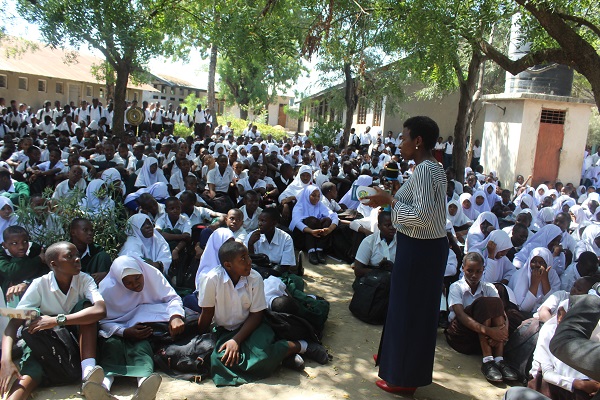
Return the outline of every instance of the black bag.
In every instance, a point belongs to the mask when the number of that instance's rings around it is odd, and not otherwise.
[[[521,323],[521,324],[509,337],[509,339],[504,348],[504,361],[518,372],[520,381],[526,383],[528,379],[529,372],[532,366],[533,356],[536,346],[540,329],[543,324],[537,318],[529,318]]]
[[[354,294],[350,303],[349,308],[353,315],[362,321],[371,324],[383,324],[385,321],[389,301],[389,297],[391,277],[391,272],[386,270],[378,269],[373,269],[364,276],[356,279],[353,285]]]
[[[201,335],[197,335],[192,338],[183,338],[158,350],[153,357],[154,361],[158,368],[172,377],[187,380],[199,381],[210,372],[210,357],[216,345],[216,335],[213,333],[208,333]]]
[[[298,316],[291,314],[275,312],[268,310],[264,314],[264,320],[273,330],[277,338],[291,341],[300,340],[321,343],[321,342],[313,326],[306,320]]]
[[[27,329],[22,329],[22,336],[28,346],[31,350],[32,355],[42,366],[46,380],[44,384],[54,386],[71,384],[80,380],[82,371],[81,370],[80,349],[76,339],[68,329],[64,327],[59,327],[52,329],[39,331],[34,334],[29,333]]]
[[[264,280],[271,276],[282,277],[282,271],[273,267],[277,265],[270,262],[268,255],[260,253],[258,254],[251,254],[250,256],[252,263],[252,268],[256,271],[261,275]]]

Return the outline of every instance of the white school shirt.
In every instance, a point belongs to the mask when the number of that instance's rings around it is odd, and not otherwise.
[[[180,170],[173,173],[172,174],[169,182],[173,190],[178,190],[180,191],[185,190],[185,185],[181,170]],[[190,171],[187,176],[192,175],[193,175]]]
[[[536,311],[532,316],[539,319],[539,310],[543,307],[547,307],[550,311],[552,315],[556,315],[560,304],[563,301],[569,299],[570,293],[566,291],[562,290],[558,290],[553,293],[538,307]]]
[[[191,237],[191,230],[192,226],[188,217],[182,214],[179,218],[175,225],[172,224],[167,214],[166,213],[157,218],[155,223],[155,227],[157,230],[172,229],[172,230],[176,229],[180,230],[183,234],[188,233]]]
[[[382,238],[379,232],[370,235],[363,239],[357,251],[355,258],[358,261],[367,266],[377,266],[382,262],[384,258],[390,261],[394,262],[396,253],[396,235],[389,244]]]
[[[18,304],[17,309],[32,308],[39,308],[42,315],[54,316],[60,314],[69,314],[75,305],[81,300],[86,298],[93,304],[104,299],[99,292],[96,284],[91,276],[82,272],[72,277],[71,285],[66,295],[64,294],[59,287],[52,271],[47,274],[33,280],[33,281]]]
[[[258,218],[261,213],[262,213],[263,209],[259,207],[256,209],[251,219],[250,217],[249,217],[246,210],[246,205],[244,205],[239,209],[242,211],[244,219],[243,226],[244,229],[248,232],[256,230],[258,227]]]
[[[586,375],[582,374],[573,368],[568,366],[557,358],[550,352],[549,345],[558,325],[555,317],[543,324],[539,332],[538,340],[534,354],[534,361],[532,364],[531,375],[536,376],[539,370],[542,372],[543,380],[550,384],[560,387],[573,393],[573,381],[576,379],[589,379]]]
[[[265,235],[261,233],[259,240],[254,245],[254,250],[255,254],[264,254],[268,255],[270,261],[282,265],[296,265],[293,240],[289,234],[278,228],[275,228],[275,232],[273,238],[270,243],[268,241]],[[245,241],[245,245],[248,246],[250,236],[255,232],[251,232],[247,237]]]
[[[452,308],[453,305],[460,304],[465,308],[472,304],[477,299],[481,297],[499,297],[497,290],[493,284],[485,282],[480,282],[475,292],[476,293],[471,293],[471,289],[466,280],[462,278],[450,286],[448,297],[448,305],[451,310],[447,319],[450,321],[454,320],[456,316]]]
[[[87,119],[90,113],[89,110],[90,106],[89,106],[83,109],[80,107],[76,109],[75,114],[78,117],[77,122],[84,120],[87,124]]]
[[[249,178],[243,178],[238,181],[237,184],[242,186],[243,187],[245,191],[254,190],[260,188],[264,188],[266,191],[266,183],[265,181],[261,179],[257,179],[254,185],[252,186],[249,181]]]
[[[330,174],[331,173],[325,174],[323,174],[319,169],[314,175],[315,184],[320,190],[325,182],[329,182]]]
[[[360,134],[360,145],[362,146],[369,145],[371,142],[371,137],[370,133],[364,132]]]
[[[452,155],[453,151],[453,149],[454,143],[445,142],[445,154],[450,155]]]
[[[338,212],[342,210],[341,206],[337,203],[335,199],[330,200],[324,196],[322,196],[320,201],[328,208],[332,211],[337,213]]]
[[[214,307],[215,309],[213,321],[217,326],[222,327],[230,331],[236,330],[246,321],[250,313],[254,313],[259,312],[267,308],[265,297],[263,280],[259,273],[252,269],[250,275],[241,277],[235,286],[224,268],[218,265],[204,276],[199,294],[198,306],[203,307]]]
[[[198,124],[205,123],[206,121],[205,114],[204,110],[198,111],[196,107],[193,114],[194,122],[194,123]]]
[[[98,105],[99,106],[95,108],[92,106],[94,105],[90,106],[89,111],[90,121],[94,121],[99,122],[100,118],[105,117],[105,110],[102,106]]]
[[[280,278],[273,276],[271,276],[264,280],[264,289],[266,302],[270,310],[271,309],[272,301],[278,297],[287,296],[286,290],[286,286]]]
[[[188,216],[191,226],[199,225],[211,220],[211,210],[208,209],[203,207],[194,206],[194,210],[192,214]]]
[[[481,146],[477,147],[478,146],[473,146],[473,158],[478,158],[478,160],[481,156]]]
[[[233,169],[229,166],[227,166],[222,176],[220,172],[218,166],[216,166],[208,172],[206,176],[207,184],[215,184],[215,191],[227,193],[229,188],[229,186],[232,181],[234,174]]]
[[[85,192],[87,185],[86,181],[82,177],[75,185],[74,189],[69,189],[69,183],[68,179],[61,182],[57,185],[53,194],[52,197],[54,199],[66,198],[76,194],[78,189],[82,194]]]
[[[569,292],[577,279],[582,278],[577,269],[577,261],[568,266],[564,273],[560,276],[561,284],[560,289]]]
[[[159,110],[155,110],[153,114],[154,124],[161,125],[162,123],[163,116],[163,112],[160,108]]]
[[[240,243],[244,243],[248,235],[246,230],[242,227],[240,228],[235,232],[231,232],[233,233],[234,240]]]

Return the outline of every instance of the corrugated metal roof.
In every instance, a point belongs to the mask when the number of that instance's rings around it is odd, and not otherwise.
[[[97,84],[100,83],[92,73],[92,68],[101,64],[103,60],[99,58],[72,50],[55,49],[43,43],[35,42],[37,49],[27,49],[23,51],[14,51],[15,47],[19,49],[19,38],[6,38],[0,42],[0,70],[41,76],[51,78],[71,80]],[[151,85],[145,84],[135,85],[129,81],[128,88],[157,92]]]

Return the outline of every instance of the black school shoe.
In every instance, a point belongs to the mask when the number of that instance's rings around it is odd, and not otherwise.
[[[503,382],[503,374],[499,369],[494,361],[489,361],[482,364],[481,369],[483,374],[489,382],[496,383]]]
[[[314,265],[318,265],[319,263],[319,262],[316,251],[314,251],[308,253],[308,259],[310,263]]]
[[[503,361],[500,361],[495,363],[497,368],[501,373],[503,380],[508,381],[517,381],[518,379],[518,373],[513,368],[509,366]]]
[[[328,363],[332,357],[328,353],[325,347],[315,342],[308,342],[308,346],[306,352],[301,355],[304,357],[313,360],[317,362],[322,365]]]
[[[324,257],[323,251],[316,251],[317,258],[319,263],[322,264],[327,264],[327,261],[325,255]]]

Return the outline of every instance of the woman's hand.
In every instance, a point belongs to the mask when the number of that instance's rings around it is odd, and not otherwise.
[[[394,199],[392,195],[382,190],[378,187],[372,187],[377,193],[373,195],[364,197],[360,200],[368,199],[369,202],[365,204],[373,208],[385,205],[391,204]]]
[[[151,328],[145,325],[138,323],[132,327],[124,329],[123,336],[126,339],[141,340],[148,338],[153,332]]]
[[[13,377],[15,377],[19,380],[23,378],[18,369],[12,360],[8,359],[6,362],[2,362],[0,370],[0,395],[2,395],[2,398],[6,398],[3,396],[10,391],[11,387],[9,386]]]
[[[230,367],[239,364],[239,345],[234,339],[230,339],[230,340],[226,342],[219,348],[218,352],[226,351],[221,359],[221,360],[226,366]]]
[[[488,257],[488,258],[493,259],[495,258],[496,250],[497,245],[492,241],[490,240],[487,245]]]
[[[553,257],[555,257],[559,256],[562,251],[563,251],[563,247],[560,245],[556,245],[558,246],[554,246],[553,251]]]
[[[175,337],[183,333],[185,328],[185,325],[183,319],[179,316],[175,316],[170,320],[169,325],[169,332],[171,336],[171,337]]]

